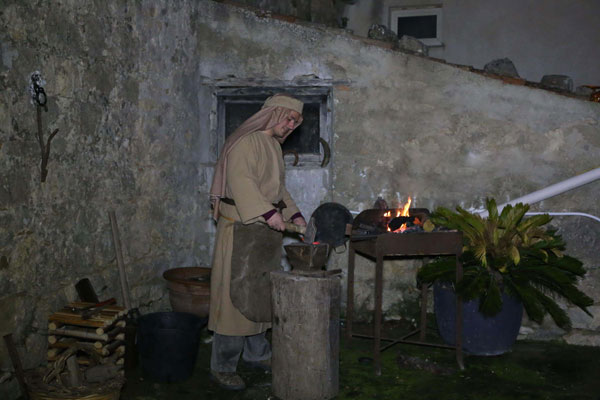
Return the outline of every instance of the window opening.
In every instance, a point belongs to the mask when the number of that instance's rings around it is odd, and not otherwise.
[[[436,23],[437,25],[437,16],[433,15],[428,16],[398,17],[397,21],[398,31],[397,33],[399,38],[405,35],[411,36],[420,39],[435,38],[437,35]]]
[[[442,46],[442,8],[438,6],[433,7],[417,8],[412,7],[396,8],[390,9],[390,25],[392,30],[397,33],[399,38],[405,35],[415,37],[428,46]]]
[[[327,87],[316,87],[288,88],[279,87],[277,88],[225,88],[217,91],[217,106],[219,142],[219,153],[226,138],[248,118],[260,109],[267,98],[276,93],[288,93],[304,102],[303,115],[303,122],[286,140],[282,146],[282,151],[298,153],[299,160],[298,166],[318,165],[322,157],[323,151],[320,139],[329,142],[330,138],[331,114],[329,105],[331,89]],[[285,158],[288,164],[295,160],[292,156],[289,161]]]

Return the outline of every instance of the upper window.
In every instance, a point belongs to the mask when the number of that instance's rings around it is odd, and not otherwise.
[[[248,87],[244,88],[223,88],[217,92],[217,107],[219,138],[219,152],[225,139],[250,116],[259,111],[267,97],[277,93],[289,93],[304,102],[303,113],[303,123],[286,140],[282,146],[282,151],[291,157],[285,157],[286,164],[292,165],[296,163],[296,154],[298,158],[298,166],[304,166],[319,165],[326,152],[324,148],[330,140],[331,113],[328,105],[330,100],[330,88],[324,87],[281,87],[275,88]]]
[[[433,7],[416,8],[412,7],[392,8],[390,11],[390,25],[392,30],[396,32],[399,38],[405,35],[414,37],[418,39],[427,46],[442,46],[442,8],[439,6],[431,6]]]

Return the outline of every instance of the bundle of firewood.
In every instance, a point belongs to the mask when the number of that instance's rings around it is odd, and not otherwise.
[[[102,382],[123,376],[123,369],[125,349],[125,317],[128,311],[124,308],[114,305],[114,300],[97,304],[84,302],[73,302],[49,316],[48,335],[48,368],[43,380],[48,384],[55,380],[65,386],[73,387],[84,386],[88,383]]]

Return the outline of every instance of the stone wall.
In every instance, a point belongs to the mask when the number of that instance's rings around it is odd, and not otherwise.
[[[90,278],[101,298],[121,297],[107,211],[116,209],[133,300],[145,312],[168,308],[165,285],[160,275],[168,268],[209,264],[214,228],[206,199],[216,153],[214,89],[222,82],[245,82],[249,85],[298,84],[307,76],[333,88],[332,170],[324,200],[340,202],[352,210],[368,209],[379,195],[392,203],[411,194],[417,207],[480,207],[488,195],[503,202],[596,167],[600,146],[600,105],[540,90],[511,85],[438,62],[393,51],[357,39],[340,30],[293,24],[211,1],[85,2],[59,1],[31,6],[17,0],[3,3],[0,16],[0,90],[0,333],[13,332],[27,368],[44,361],[47,314],[77,297],[73,285],[84,276]],[[570,252],[584,260],[590,273],[582,284],[587,293],[599,300],[597,258],[594,251],[599,242],[600,224],[575,217],[560,217],[554,223],[568,239]],[[417,302],[414,274],[418,261],[385,263],[384,309],[388,318],[413,319]],[[52,144],[47,182],[40,184],[39,149],[36,138],[35,111],[27,91],[30,74],[38,69],[47,81],[48,112],[43,113],[44,131],[60,129]],[[598,181],[533,206],[542,212],[571,210],[600,215]],[[365,317],[372,302],[373,262],[360,257],[357,264],[357,306]],[[572,310],[576,329],[566,338],[577,343],[599,343],[598,323]],[[16,379],[8,379],[9,362],[4,346],[0,346],[0,397],[17,393]],[[566,334],[551,325],[540,327],[527,323],[532,337],[553,337]],[[329,267],[346,269],[346,253],[333,256]],[[290,171],[290,191],[302,190]],[[598,303],[591,309],[598,316]]]
[[[335,2],[335,0],[228,0],[224,3],[235,5],[249,6],[259,10],[290,17],[297,18],[304,21],[308,21],[335,27],[339,27],[338,16],[344,5],[342,2]]]
[[[49,313],[78,298],[73,285],[81,278],[89,278],[101,299],[115,297],[122,303],[108,214],[108,209],[114,209],[118,220],[133,305],[145,312],[166,308],[168,303],[162,272],[171,267],[206,265],[210,259],[210,218],[200,202],[206,199],[197,189],[206,185],[199,156],[207,145],[197,127],[201,112],[197,86],[197,37],[192,34],[193,15],[197,13],[191,2],[104,2],[53,1],[49,2],[2,1],[0,14],[0,221],[0,334],[13,333],[27,369],[45,360],[47,321]],[[36,111],[28,95],[29,77],[33,71],[40,71],[46,81],[48,112],[42,112],[45,138],[51,130],[60,129],[51,144],[48,178],[44,184],[40,182],[40,153],[36,135]],[[10,363],[4,344],[0,348],[0,377],[4,382]],[[0,398],[10,398],[16,387],[16,379],[0,384]]]

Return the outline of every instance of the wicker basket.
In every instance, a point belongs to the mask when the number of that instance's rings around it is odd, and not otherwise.
[[[65,395],[60,393],[44,393],[38,392],[28,391],[30,399],[33,400],[118,400],[120,396],[120,389],[111,393],[101,394],[92,394],[81,397],[82,396],[74,397],[65,397]]]
[[[41,378],[44,374],[45,368],[38,368],[32,370],[26,371],[26,380],[29,396],[31,400],[118,400],[120,397],[120,393],[125,381],[124,377],[120,376],[113,379],[108,382],[89,384],[83,387],[67,388],[54,384],[45,384]]]

